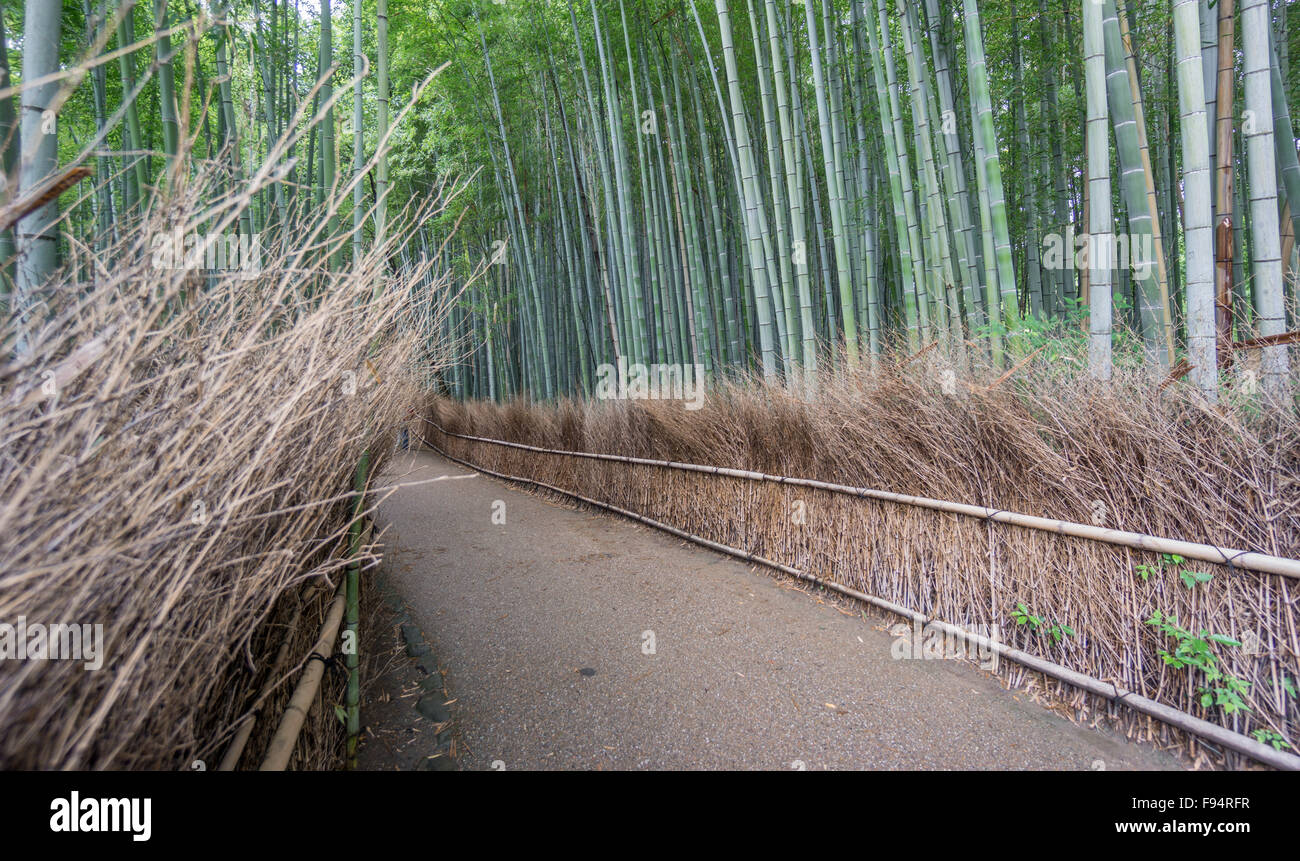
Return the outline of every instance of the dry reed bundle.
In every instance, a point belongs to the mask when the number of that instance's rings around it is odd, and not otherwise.
[[[381,465],[426,375],[444,360],[427,349],[445,303],[431,299],[447,285],[426,260],[394,268],[399,239],[390,239],[348,267],[327,267],[324,255],[347,242],[346,233],[327,242],[315,220],[295,234],[263,239],[259,266],[204,274],[159,257],[155,237],[228,231],[259,186],[254,182],[236,195],[221,195],[224,182],[209,170],[180,187],[162,204],[98,241],[95,252],[73,243],[71,259],[26,319],[10,318],[0,334],[11,362],[0,367],[0,622],[103,624],[105,661],[101,672],[65,660],[0,660],[0,768],[189,768],[196,759],[214,769],[239,720],[259,705],[272,719],[261,721],[242,763],[253,766],[320,624],[343,568],[353,468],[364,449]],[[253,702],[286,636],[292,657],[270,703]],[[297,767],[328,765],[338,748],[300,743]],[[318,741],[329,742],[340,726],[328,703],[311,714]],[[390,237],[410,236],[428,207],[393,225]],[[374,547],[363,547],[360,559],[369,566],[378,558]],[[334,681],[320,696],[342,700]]]
[[[1300,558],[1300,423],[1284,412],[1253,412],[1249,399],[1212,411],[1178,387],[1159,392],[1157,380],[1128,375],[1103,391],[1059,358],[1035,357],[999,386],[988,369],[954,375],[957,364],[937,352],[921,360],[822,378],[816,395],[805,397],[754,382],[721,385],[697,412],[671,401],[562,402],[552,405],[432,402],[428,417],[453,432],[547,447],[723,466],[925,496]],[[960,625],[993,627],[1008,644],[1241,732],[1273,733],[1280,743],[1300,744],[1300,705],[1291,690],[1300,680],[1296,603],[1300,585],[1288,578],[1200,563],[1177,565],[1151,554],[1070,537],[808,488],[524,451],[436,434],[432,439],[453,455],[499,472],[537,479]],[[1242,647],[1214,644],[1223,672],[1249,683],[1243,712],[1203,704],[1198,671],[1168,666],[1159,653],[1175,651],[1176,642],[1145,622],[1156,611],[1177,617],[1182,628],[1234,637]],[[1222,761],[1206,744],[1146,718],[1111,707],[1130,733]],[[1015,684],[1045,685],[1080,717],[1105,704],[1005,662],[1001,670]],[[1179,571],[1214,575],[1189,589]],[[1016,623],[1020,603],[1044,624]],[[1049,635],[1051,624],[1068,625],[1074,634]],[[802,501],[803,524],[791,515]]]

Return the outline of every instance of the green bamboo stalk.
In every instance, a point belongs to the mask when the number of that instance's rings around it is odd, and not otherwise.
[[[901,185],[902,202],[916,294],[917,320],[921,344],[927,341],[931,333],[929,320],[931,303],[938,301],[938,294],[921,241],[921,224],[914,190],[910,160],[903,122],[891,33],[884,0],[876,0],[880,32],[880,50],[885,76],[885,90],[891,124],[887,134],[892,134]],[[886,111],[883,102],[880,110]]]
[[[864,4],[864,24],[868,37],[876,86],[877,102],[890,185],[904,300],[904,313],[909,350],[917,349],[921,341],[921,319],[923,296],[915,269],[909,226],[914,216],[909,212],[904,191],[905,172],[901,166],[893,121],[894,111],[883,63],[879,35]]]
[[[620,233],[620,255],[626,281],[625,306],[628,310],[629,349],[635,361],[643,361],[649,356],[644,309],[645,305],[637,243],[633,238],[636,234],[630,198],[630,174],[627,167],[627,156],[623,130],[622,111],[610,61],[607,54],[595,0],[590,0],[595,40],[605,94],[606,120],[613,166],[614,189],[617,199],[616,219]]]
[[[1135,52],[1132,45],[1125,0],[1118,0],[1118,21],[1123,42],[1143,177],[1146,188],[1151,224],[1159,299],[1159,324],[1166,358],[1174,356],[1175,346],[1167,258],[1162,223],[1156,190],[1155,170],[1152,165],[1144,107]]]
[[[126,105],[126,144],[132,150],[131,165],[127,178],[132,197],[128,202],[128,209],[133,209],[143,203],[149,183],[149,170],[147,158],[143,155],[144,147],[137,102],[133,99]],[[134,27],[134,0],[128,0],[130,5],[126,12],[120,16],[117,30],[118,46],[122,52],[118,58],[122,89],[125,95],[135,88],[135,67],[134,52],[125,50],[135,42]],[[227,81],[222,96],[224,102],[229,96],[229,85]]]
[[[536,320],[540,322],[542,315],[541,287],[538,281],[529,239],[512,156],[490,56],[480,22],[476,16],[480,43],[488,76],[494,110],[503,151],[504,173],[514,205],[515,231],[523,258],[525,275],[523,287],[531,302]],[[549,345],[545,337],[539,337],[537,347],[539,351],[537,364],[541,367],[541,391],[546,399],[552,398],[555,392]]]
[[[659,257],[662,242],[661,227],[658,216],[652,213],[652,207],[658,206],[659,200],[652,200],[650,183],[646,181],[648,172],[647,159],[644,142],[647,135],[645,123],[658,121],[652,110],[649,119],[643,116],[638,94],[625,8],[623,0],[618,0],[627,61],[627,71],[633,107],[632,114],[637,128],[633,135],[636,141],[638,173],[642,180],[639,184],[641,194],[643,221],[654,233],[651,241],[647,243],[647,269],[650,276],[649,291],[652,305],[655,336],[653,343],[657,353],[665,348],[662,301],[663,287],[660,274],[661,261]],[[617,121],[611,112],[611,134],[617,141],[613,146],[617,155],[622,149],[621,112]],[[631,222],[631,213],[627,213],[624,221],[629,250],[636,249],[637,244],[633,237],[641,234]],[[634,284],[640,284],[640,264],[633,262]],[[631,183],[620,171],[620,188]],[[596,25],[597,39],[600,33],[598,19]],[[593,1],[593,21],[597,18]],[[607,86],[613,91],[613,84],[607,81]],[[616,100],[611,95],[610,104]],[[602,52],[602,76],[604,71]]]
[[[360,269],[363,253],[364,189],[362,178],[365,165],[363,88],[361,72],[366,63],[363,51],[363,20],[361,0],[353,0],[353,178],[352,243],[352,261],[354,268]]]
[[[709,217],[709,226],[713,231],[712,252],[708,259],[713,263],[721,299],[713,304],[720,334],[719,354],[724,357],[724,364],[739,364],[742,360],[736,310],[732,295],[731,259],[715,179],[711,146],[708,140],[702,104],[697,85],[688,88],[691,94],[704,169],[704,188]]]
[[[1243,0],[1241,13],[1246,107],[1255,120],[1244,127],[1249,173],[1252,241],[1253,287],[1260,335],[1265,336],[1284,334],[1286,328],[1277,198],[1272,83],[1273,57],[1270,49],[1271,11],[1267,0]],[[1266,390],[1281,403],[1290,405],[1288,348],[1284,345],[1264,347],[1261,366]]]
[[[377,35],[377,126],[378,140],[383,141],[388,134],[390,123],[390,95],[388,33],[388,0],[376,0]],[[386,146],[380,152],[375,174],[376,186],[376,197],[374,229],[376,246],[382,245],[385,240],[387,216],[389,177],[388,150]],[[382,289],[382,278],[377,289]]]
[[[1089,314],[1090,329],[1089,348],[1089,370],[1092,377],[1105,383],[1112,377],[1112,273],[1110,255],[1114,238],[1112,217],[1105,46],[1103,28],[1103,5],[1093,0],[1081,0],[1087,100],[1087,151],[1089,194],[1089,230],[1088,269],[1090,289]]]
[[[568,9],[581,69],[592,137],[596,144],[596,163],[601,178],[606,226],[609,236],[610,254],[601,254],[598,263],[601,271],[608,312],[613,320],[611,334],[616,360],[626,350],[637,353],[630,343],[626,315],[619,313],[619,299],[626,301],[626,285],[612,280],[624,274],[621,261],[621,236],[614,223],[616,209],[609,160],[605,147],[605,137],[598,132],[600,126],[583,44],[575,13],[570,2]],[[597,230],[593,222],[592,231]]]
[[[729,12],[726,0],[715,0],[726,73],[736,151],[742,174],[741,192],[743,196],[747,242],[760,346],[762,372],[765,379],[773,379],[776,374],[775,344],[769,287],[768,267],[764,264],[763,229],[760,223],[761,193],[758,183],[739,81],[739,72],[732,37]],[[696,8],[691,0],[693,13]]]
[[[1010,315],[1014,315],[1016,307],[1016,282],[1009,234],[998,147],[994,126],[980,22],[976,0],[963,0],[964,18],[970,92],[976,119],[976,131],[985,152],[978,167],[987,190],[991,222],[985,228],[991,231],[997,271],[997,295],[988,285],[989,307],[989,322],[996,328]],[[994,365],[1002,362],[1000,337],[995,337],[992,344]]]
[[[170,169],[178,153],[179,128],[178,124],[170,37],[165,32],[170,26],[166,0],[154,0],[155,22],[155,31],[161,34],[155,43],[155,61],[158,66],[158,71],[160,106],[160,121],[162,126],[164,149]]]
[[[929,256],[936,262],[935,271],[938,278],[938,306],[941,311],[940,319],[948,321],[950,335],[956,344],[962,343],[961,315],[956,292],[956,278],[951,257],[951,242],[939,178],[930,126],[931,114],[928,90],[918,38],[920,29],[914,6],[907,6],[901,17],[903,42],[911,89],[912,113],[922,170],[921,175],[931,228],[927,232],[931,247]]]
[[[1197,0],[1173,0],[1173,23],[1178,64],[1177,68],[1183,156],[1184,230],[1186,266],[1187,346],[1192,380],[1209,402],[1217,402],[1218,384],[1214,294],[1214,253],[1209,146],[1206,104],[1199,37],[1200,24]]]
[[[800,360],[805,370],[805,385],[812,386],[817,368],[816,333],[813,319],[805,218],[802,197],[798,179],[799,169],[795,154],[795,139],[787,86],[784,51],[779,35],[775,0],[764,0],[777,115],[780,129],[780,160],[784,170],[784,199],[788,201],[791,243],[785,257],[791,262],[799,308],[799,330],[802,336]],[[794,330],[792,313],[789,327]]]
[[[831,128],[830,108],[827,97],[827,84],[823,69],[817,26],[811,2],[804,4],[820,133],[820,139],[832,227],[832,238],[842,313],[840,320],[845,341],[846,357],[851,365],[858,362],[858,343],[854,305],[854,299],[848,254],[844,210],[835,178],[837,158]]]
[[[1216,163],[1217,149],[1216,131],[1218,115],[1217,104],[1219,40],[1217,22],[1217,0],[1215,0],[1215,9],[1211,7],[1210,0],[1199,0],[1198,15],[1201,43],[1201,57],[1206,120],[1208,140],[1208,159],[1212,169]],[[1211,193],[1212,205],[1217,207],[1216,190],[1211,179]]]
[[[1024,238],[1029,310],[1033,317],[1041,319],[1044,313],[1037,222],[1039,216],[1037,202],[1037,179],[1034,175],[1033,164],[1028,127],[1023,54],[1021,48],[1021,36],[1015,0],[1011,0],[1012,65],[1014,92],[1013,100],[1019,175],[1019,192],[1025,217]]]
[[[333,55],[332,14],[329,0],[321,0],[321,15],[319,28],[319,74],[326,77],[320,89],[321,103],[327,106],[320,124],[321,156],[320,179],[316,197],[316,204],[318,209],[324,206],[326,200],[332,197],[336,184],[336,166],[334,110],[332,103],[333,95]],[[335,207],[330,206],[327,226],[328,240],[332,241],[338,232],[337,213]],[[331,255],[328,264],[332,269],[337,264],[337,255]],[[218,74],[224,76],[223,62],[219,62]]]
[[[830,128],[834,165],[833,179],[844,231],[844,245],[849,262],[849,292],[855,301],[852,305],[842,308],[842,315],[853,314],[856,330],[863,325],[866,315],[864,285],[855,283],[860,267],[853,265],[862,258],[856,243],[855,206],[849,195],[849,184],[846,177],[848,158],[848,130],[844,120],[843,77],[841,69],[838,20],[833,11],[833,0],[822,0],[822,23],[825,54],[824,73],[829,84]]]
[[[934,59],[940,115],[938,130],[944,143],[945,158],[944,169],[945,183],[949,191],[951,219],[957,238],[958,258],[962,273],[963,294],[969,326],[973,329],[985,325],[985,320],[978,292],[982,282],[975,242],[973,221],[965,168],[963,164],[960,125],[957,120],[949,50],[935,24],[940,18],[938,0],[926,0],[927,16],[930,23],[932,55]]]
[[[57,227],[59,209],[57,200],[51,200],[20,219],[16,228],[17,276],[10,311],[23,321],[37,300],[37,295],[58,266]],[[20,132],[21,136],[21,157],[18,164],[18,197],[37,187],[56,171],[58,162],[57,124],[53,134],[48,133],[46,112],[52,109],[58,90],[58,82],[25,87],[21,94]],[[59,66],[59,39],[63,4],[27,0],[24,11],[23,76],[25,81],[33,81],[57,73]],[[27,335],[20,330],[17,353],[24,357],[30,348]]]
[[[1106,83],[1120,169],[1120,187],[1128,214],[1130,244],[1136,239],[1149,244],[1154,253],[1155,220],[1158,213],[1152,210],[1147,192],[1148,179],[1143,161],[1138,126],[1115,0],[1105,0],[1103,7],[1103,34]],[[1149,359],[1160,369],[1169,369],[1170,359],[1164,336],[1165,322],[1155,260],[1144,254],[1143,265],[1133,270],[1139,297],[1137,304],[1144,346]],[[1137,253],[1129,244],[1130,257]]]
[[[680,86],[678,55],[670,52],[674,111],[669,113],[669,142],[674,174],[674,195],[685,256],[689,263],[684,263],[684,275],[691,284],[687,295],[691,300],[691,321],[701,346],[706,374],[714,373],[716,347],[709,322],[707,269],[704,263],[704,233],[696,208],[697,197],[688,158],[689,145],[685,130],[686,123]],[[660,78],[662,90],[664,84],[661,70]],[[683,216],[683,201],[687,214]],[[666,90],[663,99],[667,103]]]
[[[1069,195],[1064,158],[1063,134],[1058,91],[1056,53],[1057,34],[1052,28],[1046,0],[1038,0],[1039,18],[1039,36],[1043,53],[1040,68],[1044,97],[1043,115],[1047,123],[1051,150],[1050,175],[1052,180],[1053,222],[1054,231],[1058,236],[1063,234],[1069,221]],[[1062,265],[1048,270],[1051,299],[1049,311],[1053,314],[1061,314],[1065,308],[1067,269]]]
[[[866,129],[866,105],[864,75],[861,59],[866,53],[862,35],[862,17],[859,3],[850,3],[850,16],[855,58],[848,72],[852,88],[854,129],[857,138],[858,158],[856,188],[862,252],[856,256],[860,265],[859,283],[860,321],[867,329],[869,350],[874,358],[882,352],[882,312],[878,271],[879,257],[876,246],[874,202],[872,196],[871,155]]]
[[[1300,159],[1296,152],[1294,128],[1290,114],[1278,48],[1279,43],[1276,38],[1272,38],[1271,65],[1270,75],[1271,79],[1272,111],[1274,126],[1274,137],[1278,168],[1289,207],[1295,236],[1300,238]],[[1270,37],[1275,37],[1270,29]]]
[[[765,56],[760,29],[760,19],[756,16],[753,0],[747,0],[758,85],[768,169],[768,191],[772,212],[771,221],[775,228],[775,254],[780,285],[780,301],[776,303],[776,317],[783,350],[784,369],[787,379],[792,375],[793,363],[802,363],[796,292],[794,281],[789,221],[789,205],[785,196],[783,153],[779,141],[777,112],[773,90],[780,86],[772,82],[770,66],[779,61],[779,55]],[[775,39],[775,33],[769,35],[769,46]]]

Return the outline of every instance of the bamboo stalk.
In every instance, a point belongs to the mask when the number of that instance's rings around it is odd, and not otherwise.
[[[268,746],[266,754],[259,771],[282,771],[287,767],[303,725],[315,699],[325,672],[325,663],[332,653],[344,614],[346,602],[346,583],[340,582],[321,629],[320,635],[305,659],[305,667],[278,727]]]
[[[1164,233],[1161,224],[1142,96],[1135,54],[1132,46],[1125,0],[1118,0],[1118,21],[1124,47],[1144,180],[1146,184],[1149,209],[1152,215],[1152,231],[1156,260],[1163,337],[1165,353],[1171,362],[1175,351],[1175,342],[1167,259],[1164,244]]]
[[[1269,4],[1264,0],[1244,0],[1242,13],[1246,100],[1247,108],[1254,113],[1255,123],[1245,130],[1248,161],[1254,295],[1259,316],[1259,334],[1266,337],[1280,335],[1286,331],[1286,321],[1277,195],[1272,84],[1272,60],[1269,46],[1271,25]],[[1280,403],[1290,407],[1290,371],[1287,346],[1267,346],[1263,352],[1262,368],[1266,390]]]
[[[285,638],[270,666],[270,671],[267,679],[259,693],[253,709],[244,719],[228,747],[218,767],[217,771],[232,771],[237,767],[260,714],[261,705],[278,684],[288,658],[294,635],[303,610],[301,601],[294,611],[286,628]]]
[[[1093,0],[1083,0],[1083,26],[1087,95],[1087,146],[1089,205],[1088,225],[1090,245],[1088,259],[1089,289],[1089,371],[1095,379],[1105,382],[1112,378],[1112,273],[1109,256],[1114,238],[1111,196],[1107,93],[1103,33],[1103,6]],[[1103,254],[1105,259],[1095,259]]]

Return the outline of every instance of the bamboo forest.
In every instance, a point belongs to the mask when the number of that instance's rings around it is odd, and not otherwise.
[[[937,342],[969,351],[969,359],[1003,369],[1046,340],[1086,333],[1088,372],[1107,381],[1115,364],[1140,365],[1164,377],[1178,366],[1211,401],[1249,343],[1258,381],[1275,394],[1289,389],[1288,333],[1295,329],[1295,195],[1300,194],[1300,174],[1289,108],[1298,92],[1288,67],[1287,3],[1107,2],[749,2],[625,3],[508,4],[487,10],[445,8],[436,29],[460,75],[444,80],[449,108],[467,124],[450,157],[483,174],[482,199],[451,244],[460,266],[498,263],[446,320],[451,333],[473,345],[472,359],[449,374],[457,391],[485,397],[591,394],[594,367],[619,360],[699,365],[708,376],[748,372],[810,385],[816,371]]]
[[[270,770],[1300,770],[1300,350],[1300,0],[0,0],[0,789],[7,772]],[[55,799],[50,830],[79,830],[77,797]]]
[[[61,241],[40,233],[23,255],[24,226],[6,229],[5,301],[21,314],[67,240],[120,235],[133,215],[155,203],[176,156],[218,164],[229,182],[268,171],[238,227],[267,245],[295,229],[338,186],[351,184],[321,232],[337,266],[384,236],[389,211],[407,208],[450,178],[473,181],[436,216],[419,222],[397,256],[440,252],[455,297],[438,336],[466,347],[444,376],[457,395],[483,397],[590,395],[599,365],[620,362],[699,366],[709,378],[747,373],[811,386],[818,372],[936,343],[1002,369],[1044,342],[1086,336],[1088,372],[1104,382],[1118,363],[1189,378],[1210,401],[1245,357],[1261,385],[1285,401],[1295,320],[1299,169],[1291,114],[1300,83],[1290,72],[1289,3],[1011,0],[1004,2],[630,2],[353,2],[156,2],[39,2],[6,11],[8,31],[43,39],[39,75],[96,51],[88,85],[56,94],[54,81],[0,104],[12,193],[32,190],[63,164],[89,165],[92,173],[60,176]],[[59,99],[58,128],[18,169],[20,115],[37,134],[37,113]],[[441,70],[419,100],[413,91],[436,65]],[[412,115],[390,129],[394,110]]]

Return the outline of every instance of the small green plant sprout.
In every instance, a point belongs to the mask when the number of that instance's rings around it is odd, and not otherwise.
[[[1161,650],[1157,653],[1166,664],[1176,669],[1189,668],[1199,671],[1204,675],[1204,683],[1198,689],[1201,705],[1207,708],[1214,706],[1222,708],[1226,714],[1250,711],[1242,697],[1249,691],[1250,683],[1223,672],[1219,666],[1219,658],[1214,649],[1214,644],[1238,648],[1242,644],[1231,638],[1202,629],[1197,635],[1181,627],[1177,617],[1156,610],[1146,622],[1176,642],[1174,651]]]
[[[1261,728],[1253,731],[1252,736],[1258,741],[1271,746],[1276,750],[1281,750],[1285,748],[1290,748],[1291,746],[1279,733],[1267,728]]]
[[[1031,630],[1036,632],[1043,623],[1043,619],[1030,613],[1024,602],[1019,602],[1016,609],[1011,614],[1017,625],[1028,625]]]
[[[1017,625],[1025,625],[1035,634],[1046,633],[1055,645],[1065,636],[1074,636],[1075,632],[1069,625],[1060,623],[1032,614],[1023,602],[1018,602],[1016,609],[1012,611],[1011,616]]]
[[[1192,571],[1185,569],[1179,570],[1179,576],[1187,589],[1193,589],[1199,584],[1206,583],[1213,579],[1213,574],[1206,572]]]
[[[1210,582],[1213,578],[1213,574],[1207,572],[1193,571],[1182,567],[1187,560],[1178,554],[1161,553],[1157,564],[1141,563],[1135,566],[1135,574],[1144,582],[1148,582],[1151,576],[1162,572],[1167,568],[1175,571],[1186,588],[1193,589],[1198,585]]]
[[[1283,690],[1289,697],[1293,699],[1297,698],[1297,687],[1294,681],[1288,676],[1284,676],[1280,683]]]
[[[1058,643],[1064,636],[1074,637],[1074,631],[1069,625],[1053,623],[1046,629],[1054,644]]]

